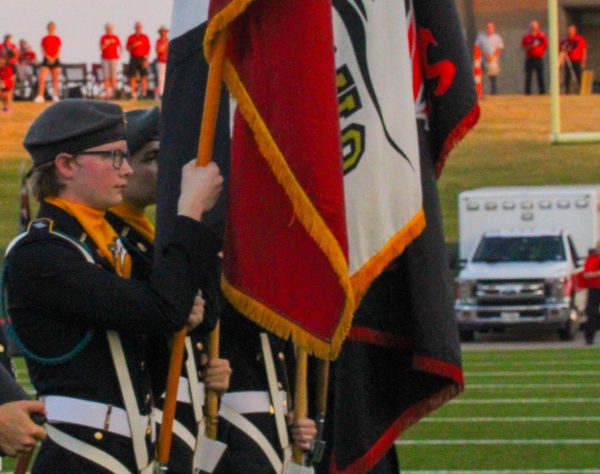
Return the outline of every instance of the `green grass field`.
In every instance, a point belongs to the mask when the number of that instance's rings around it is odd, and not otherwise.
[[[396,444],[404,473],[417,474],[467,473],[566,474],[600,473],[600,348],[569,348],[568,349],[464,351],[466,390],[462,395],[407,431]]]
[[[414,474],[470,473],[485,474],[600,474],[600,348],[572,348],[568,349],[465,351],[465,364],[467,387],[465,393],[413,427],[400,438],[398,448],[403,472]],[[504,96],[485,99],[482,103],[482,118],[475,130],[460,144],[451,157],[440,181],[440,189],[447,241],[457,241],[457,196],[460,191],[483,186],[597,183],[600,179],[600,145],[549,145],[549,97]],[[33,104],[16,103],[13,113],[0,115],[0,249],[1,253],[17,231],[19,170],[22,162],[29,163],[21,142],[28,126],[44,106]],[[563,119],[565,131],[600,131],[600,96],[563,98]],[[17,359],[20,380],[31,390],[22,361]],[[149,103],[124,103],[125,108],[149,106]],[[11,471],[13,464],[7,459],[4,470]]]
[[[404,474],[585,474],[600,473],[600,348],[553,349],[464,351],[466,390],[462,395],[410,429],[399,439],[397,449]],[[18,376],[26,389],[32,391],[22,359],[17,357]],[[13,462],[6,457],[5,471],[12,470]]]
[[[452,242],[457,241],[457,198],[460,191],[485,186],[598,183],[600,179],[600,145],[569,145],[553,146],[549,144],[550,124],[549,97],[498,96],[485,98],[481,103],[482,115],[479,123],[453,153],[439,182],[447,241]],[[0,252],[15,234],[18,227],[18,175],[22,162],[29,166],[30,162],[21,144],[29,124],[43,110],[44,104],[16,103],[12,114],[0,114]],[[570,96],[563,98],[563,127],[565,131],[600,131],[600,96]],[[127,109],[154,105],[148,102],[122,102],[123,107]]]

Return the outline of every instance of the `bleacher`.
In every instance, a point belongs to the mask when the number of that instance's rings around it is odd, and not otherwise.
[[[83,63],[63,63],[61,68],[60,85],[60,98],[103,98],[105,93],[103,71],[100,63],[87,64]],[[37,95],[38,85],[38,66],[34,66],[34,74],[23,80],[15,75],[14,100],[31,100]],[[129,82],[127,75],[127,63],[124,63],[118,74],[118,84],[117,99],[123,99],[128,98],[130,93]],[[158,80],[155,67],[152,63],[149,68],[149,75],[148,96],[152,99]],[[52,90],[51,76],[49,73],[46,79],[46,98],[50,99],[50,94]]]

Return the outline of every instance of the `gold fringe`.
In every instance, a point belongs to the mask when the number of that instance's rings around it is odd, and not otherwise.
[[[426,225],[425,215],[423,209],[420,209],[401,230],[392,237],[386,244],[357,271],[352,275],[351,280],[357,304],[361,300],[371,283],[391,262],[395,258],[402,253],[409,244],[422,233]]]
[[[323,358],[335,358],[351,326],[352,315],[356,307],[349,275],[348,262],[337,240],[297,180],[261,117],[231,62],[226,57],[224,65],[224,79],[230,91],[237,101],[239,109],[254,135],[258,148],[268,164],[276,179],[289,197],[295,212],[303,226],[328,259],[346,296],[346,299],[340,322],[330,343],[318,339],[249,296],[234,288],[224,280],[223,288],[234,306],[267,329],[286,339],[291,334],[296,344]],[[209,63],[212,56],[212,46],[218,33],[229,26],[250,4],[252,0],[234,0],[210,20],[204,39],[204,53]]]
[[[204,54],[207,61],[209,63],[212,56],[212,48],[215,39],[218,33],[229,26],[238,16],[242,14],[253,1],[254,0],[232,0],[228,5],[217,13],[209,22],[206,30],[203,44]]]
[[[224,77],[229,89],[237,101],[239,110],[253,132],[258,147],[278,182],[290,199],[295,212],[303,226],[329,260],[341,286],[349,301],[344,312],[342,325],[348,329],[341,337],[345,337],[350,328],[352,315],[356,307],[349,277],[349,272],[347,260],[337,240],[294,176],[284,157],[259,114],[253,102],[230,61],[226,60],[224,66]]]
[[[287,339],[291,336],[295,344],[307,350],[308,353],[322,359],[334,360],[338,355],[344,340],[351,327],[353,306],[351,298],[346,300],[341,321],[330,342],[325,341],[314,336],[304,328],[285,318],[265,305],[246,294],[231,284],[223,274],[221,278],[221,285],[223,292],[234,308],[268,331],[283,339]]]

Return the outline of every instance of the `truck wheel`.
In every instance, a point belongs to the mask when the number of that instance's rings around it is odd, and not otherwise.
[[[474,330],[461,330],[459,331],[460,341],[465,342],[472,342],[474,339]]]

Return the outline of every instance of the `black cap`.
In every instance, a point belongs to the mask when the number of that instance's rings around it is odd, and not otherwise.
[[[66,99],[52,105],[39,115],[30,127],[25,137],[23,144],[32,157],[34,168],[52,161],[61,152],[74,154],[87,149],[120,140],[125,140],[125,117],[121,107],[113,103],[94,100],[80,99]]]
[[[159,132],[160,112],[158,107],[143,109],[138,109],[126,112],[127,128],[126,136],[128,149],[131,155],[135,154],[148,142],[154,140],[159,140]]]

